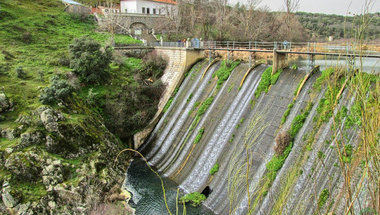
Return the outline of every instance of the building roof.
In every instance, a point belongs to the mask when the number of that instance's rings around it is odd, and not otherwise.
[[[157,2],[169,4],[177,4],[177,1],[173,0],[147,0],[150,1]],[[129,0],[120,0],[123,1],[131,1]]]

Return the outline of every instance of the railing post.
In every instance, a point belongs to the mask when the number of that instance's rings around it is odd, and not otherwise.
[[[249,41],[249,49],[251,49],[251,41]]]
[[[255,41],[255,49],[257,49],[257,41]]]
[[[235,49],[235,41],[233,41],[233,49]]]
[[[229,41],[227,41],[227,63],[229,60],[229,56],[230,58],[229,54],[230,56],[229,49]]]
[[[307,49],[309,53],[310,51],[310,43],[309,41],[307,47],[308,45],[308,49]]]

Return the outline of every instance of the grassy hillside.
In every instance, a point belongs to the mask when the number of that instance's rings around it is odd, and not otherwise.
[[[83,20],[65,13],[60,0],[0,0],[0,161],[0,187],[10,185],[7,189],[1,190],[3,196],[7,195],[6,200],[0,198],[0,214],[15,212],[27,214],[85,214],[104,201],[121,193],[120,187],[124,178],[127,156],[121,156],[116,163],[117,154],[127,146],[119,134],[129,135],[145,125],[151,115],[155,113],[157,103],[160,95],[157,90],[161,85],[142,80],[157,80],[164,69],[156,67],[157,58],[153,56],[142,59],[126,57],[120,54],[113,53],[111,67],[105,69],[109,78],[97,84],[79,83],[76,75],[70,67],[69,46],[75,38],[88,36],[104,46],[112,36],[107,33],[97,32],[97,27],[93,17]],[[75,87],[74,92],[68,96],[63,103],[42,105],[39,98],[47,86],[51,86],[51,77],[59,74],[62,79]],[[115,35],[115,42],[127,44],[141,42],[125,35]]]
[[[361,24],[363,17],[358,15],[356,16],[351,16],[333,15],[301,12],[299,12],[295,15],[297,15],[303,27],[307,29],[310,34],[315,37],[325,39],[332,35],[335,39],[352,38],[355,32],[355,28]],[[368,14],[366,17],[369,22],[367,28],[365,35],[364,34],[365,39],[371,40],[380,39],[380,13],[375,13],[373,14]]]
[[[69,68],[60,65],[60,61],[65,61],[65,56],[67,56],[67,48],[74,38],[87,35],[104,44],[109,40],[110,36],[109,34],[97,32],[95,23],[91,17],[87,20],[81,20],[71,16],[63,12],[65,6],[58,0],[25,0],[2,0],[0,3],[0,65],[3,74],[0,74],[0,85],[8,96],[14,100],[18,108],[6,116],[7,121],[1,123],[1,127],[6,126],[7,122],[13,122],[20,112],[35,108],[41,104],[38,101],[38,90],[48,84],[49,77],[57,73],[64,73],[71,70]],[[115,41],[121,43],[134,43],[139,42],[128,36],[120,35],[116,35]],[[24,80],[17,78],[15,70],[20,67],[26,72],[27,76]]]

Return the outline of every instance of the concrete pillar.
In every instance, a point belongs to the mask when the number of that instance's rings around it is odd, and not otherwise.
[[[272,74],[274,74],[280,69],[284,68],[286,65],[286,54],[282,53],[278,53],[276,49],[273,52],[273,61]]]

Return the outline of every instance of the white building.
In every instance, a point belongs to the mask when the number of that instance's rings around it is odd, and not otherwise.
[[[161,15],[166,15],[174,13],[176,9],[177,2],[173,0],[121,0],[120,3],[120,8],[122,13],[133,13],[142,14]]]

